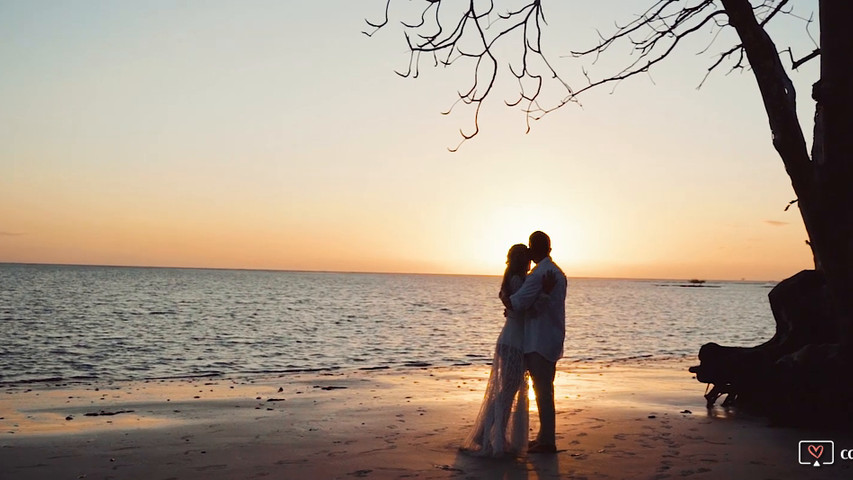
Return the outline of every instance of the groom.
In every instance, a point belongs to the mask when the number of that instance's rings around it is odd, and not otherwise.
[[[517,292],[504,301],[508,309],[519,311],[527,310],[536,303],[538,308],[531,309],[525,322],[524,337],[525,364],[533,381],[540,422],[540,430],[536,439],[530,443],[529,453],[556,453],[555,426],[554,383],[557,360],[562,357],[565,332],[565,302],[567,286],[566,276],[550,257],[551,248],[549,236],[539,230],[529,236],[529,252],[536,265]],[[543,291],[543,281],[553,284],[553,288],[545,298],[544,305],[536,300]]]

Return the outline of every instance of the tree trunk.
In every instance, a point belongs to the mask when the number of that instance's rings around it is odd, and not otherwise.
[[[816,101],[815,134],[811,160],[807,154],[805,144],[796,114],[794,89],[783,68],[775,45],[757,21],[748,0],[722,0],[731,24],[738,32],[760,89],[773,135],[773,145],[782,158],[793,185],[815,259],[815,270],[802,272],[780,283],[769,295],[777,327],[775,336],[764,344],[750,348],[722,347],[713,343],[704,345],[699,353],[700,365],[691,369],[700,381],[715,384],[707,398],[709,407],[724,393],[730,394],[724,404],[735,403],[788,423],[814,423],[829,420],[836,424],[842,419],[853,424],[853,271],[853,27],[853,0],[820,0],[821,54],[821,78],[814,86],[813,97]]]
[[[853,126],[853,30],[850,23],[853,19],[853,3],[848,0],[820,0],[821,41],[821,78],[815,86],[813,95],[817,103],[813,157],[815,168],[815,181],[819,199],[813,213],[818,216],[825,237],[820,254],[821,262],[819,267],[825,272],[837,319],[842,332],[840,341],[850,345],[853,314],[853,233]]]

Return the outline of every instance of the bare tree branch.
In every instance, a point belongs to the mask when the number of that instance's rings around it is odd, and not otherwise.
[[[543,52],[542,43],[542,26],[547,25],[540,0],[534,0],[504,11],[498,11],[494,0],[469,0],[465,2],[443,0],[425,0],[414,20],[401,22],[410,56],[406,70],[396,72],[403,77],[417,77],[422,53],[432,54],[436,64],[448,67],[463,59],[473,60],[473,81],[467,88],[457,92],[458,98],[445,114],[449,113],[460,103],[474,106],[473,131],[459,130],[463,140],[452,151],[479,133],[479,114],[484,100],[494,91],[499,75],[505,72],[514,77],[518,85],[518,97],[503,100],[507,106],[521,106],[526,115],[527,131],[530,131],[530,121],[540,118],[571,100],[572,90],[560,77]],[[538,103],[547,81],[554,81],[564,92],[558,105],[545,108]],[[521,45],[521,52],[516,58],[503,58],[496,52],[500,45],[510,46]],[[383,20],[379,22],[366,20],[372,31],[364,34],[371,35],[389,23],[388,14],[391,0],[387,0]]]
[[[717,10],[702,16],[703,11],[714,6],[713,0],[703,0],[691,7],[685,7],[674,13],[667,13],[665,9],[670,5],[677,3],[676,0],[661,0],[652,15],[643,15],[594,48],[579,52],[572,52],[572,56],[579,57],[593,54],[600,55],[617,39],[628,38],[635,50],[640,52],[637,58],[622,70],[611,76],[595,81],[590,81],[588,85],[578,90],[574,94],[579,95],[588,90],[612,82],[617,82],[648,71],[653,66],[668,57],[684,38],[708,25],[718,25],[712,21],[725,15],[724,11]],[[630,39],[626,32],[635,32],[641,28],[647,28],[652,30],[644,39],[637,41]],[[669,44],[661,47],[662,51],[658,52],[660,45]],[[711,68],[716,68],[720,61]]]
[[[593,65],[609,49],[620,43],[629,45],[637,56],[618,72],[595,78],[582,66],[587,84],[577,89],[570,87],[559,74],[542,47],[542,28],[546,23],[541,0],[516,1],[512,7],[499,8],[496,2],[511,3],[506,0],[410,0],[409,5],[414,3],[412,19],[399,21],[410,53],[408,66],[405,71],[396,71],[403,77],[417,78],[422,54],[429,54],[435,66],[449,67],[461,60],[472,60],[474,78],[468,87],[457,92],[458,98],[444,114],[449,114],[460,103],[473,106],[473,130],[460,130],[462,139],[452,152],[479,133],[479,116],[483,102],[493,93],[499,77],[511,74],[518,86],[517,95],[503,100],[506,106],[521,108],[526,118],[526,131],[530,132],[531,120],[537,120],[569,103],[578,101],[579,94],[606,84],[613,84],[614,88],[622,81],[642,73],[649,74],[653,67],[670,56],[685,39],[698,31],[709,30],[713,39],[699,54],[704,54],[716,41],[721,32],[729,28],[729,14],[719,0],[654,0],[648,9],[624,25],[615,24],[615,32],[608,36],[599,33],[598,45],[584,50],[571,51],[570,57],[591,59]],[[746,68],[748,60],[742,42],[724,50],[710,66],[697,88],[701,88],[712,72],[728,62],[729,72]],[[748,5],[761,28],[780,14],[792,14],[790,0],[761,0]],[[389,13],[392,0],[386,0],[382,21],[365,20],[372,31],[363,33],[370,36],[389,24]],[[503,47],[522,47],[517,55],[508,57]],[[795,68],[817,55],[813,53],[799,61],[792,60]],[[555,85],[561,94],[545,97]]]
[[[386,3],[384,13],[384,17],[382,21],[377,23],[365,19],[365,22],[374,29],[370,32],[364,31],[361,32],[371,38],[375,33],[387,24],[389,20],[389,12],[391,0],[386,0]]]
[[[797,69],[801,66],[811,60],[819,56],[821,52],[819,48],[817,48],[807,55],[798,60],[794,60],[792,49],[790,47],[779,53],[787,52],[790,58],[792,66],[793,71]]]

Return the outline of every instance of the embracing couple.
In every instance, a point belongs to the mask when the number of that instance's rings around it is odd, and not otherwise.
[[[505,307],[506,321],[497,341],[492,367],[483,402],[472,432],[462,447],[463,451],[485,456],[519,455],[526,449],[528,453],[556,453],[555,430],[554,382],[557,360],[562,357],[565,332],[565,304],[567,281],[563,272],[550,258],[550,238],[543,232],[537,231],[530,235],[528,247],[522,244],[513,245],[508,252],[507,265],[499,295]],[[535,440],[528,442],[528,376],[532,379],[540,421],[540,430]],[[537,265],[529,272],[531,261]]]

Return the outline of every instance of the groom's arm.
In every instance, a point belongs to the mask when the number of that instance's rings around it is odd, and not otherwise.
[[[509,297],[507,308],[516,311],[521,311],[526,310],[532,306],[542,291],[542,277],[540,271],[533,271],[527,278],[520,289],[515,293]]]

